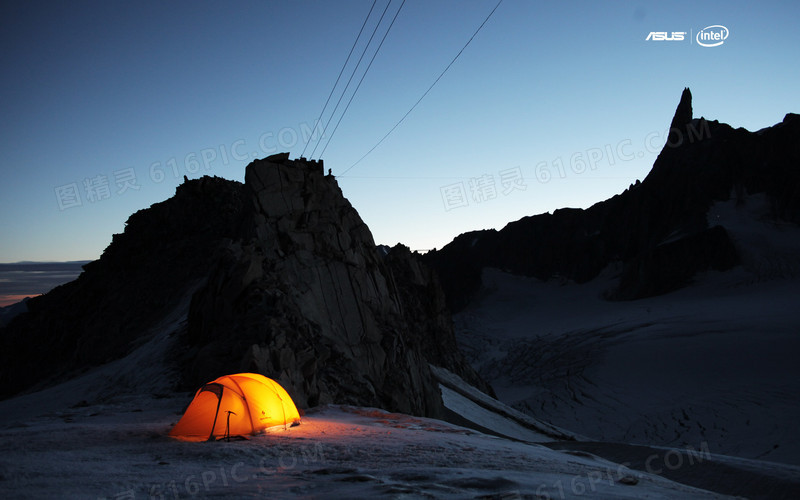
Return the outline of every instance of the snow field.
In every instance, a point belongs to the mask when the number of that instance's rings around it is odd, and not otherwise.
[[[589,454],[554,451],[537,445],[505,440],[439,421],[366,408],[331,406],[316,409],[305,416],[301,425],[287,429],[277,428],[248,440],[207,443],[184,443],[165,436],[180,416],[174,411],[186,397],[155,398],[142,396],[121,399],[113,403],[85,406],[43,415],[24,423],[11,424],[0,430],[0,443],[5,451],[0,466],[0,494],[6,498],[245,498],[250,497],[303,498],[468,498],[492,495],[510,498],[580,498],[590,495],[619,498],[720,498],[713,494],[674,483],[658,476],[638,472]]]
[[[603,299],[619,271],[612,266],[593,281],[579,285],[559,280],[543,282],[490,269],[483,270],[484,291],[470,306],[455,317],[458,343],[481,375],[492,384],[501,401],[538,419],[599,441],[678,447],[708,445],[713,453],[800,465],[800,435],[796,425],[800,416],[800,314],[800,228],[767,220],[768,203],[758,194],[738,203],[734,200],[715,204],[708,212],[709,225],[721,224],[727,229],[742,258],[742,265],[726,273],[704,272],[688,287],[666,295],[632,301],[613,302]]]

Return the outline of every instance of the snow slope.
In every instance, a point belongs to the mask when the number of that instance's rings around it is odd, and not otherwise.
[[[185,398],[154,398],[142,396],[53,412],[0,430],[0,444],[4,451],[0,464],[0,494],[5,498],[172,498],[205,497],[330,498],[470,498],[483,496],[573,498],[595,495],[607,498],[721,498],[713,494],[671,482],[656,475],[641,473],[587,454],[569,454],[534,445],[497,438],[440,421],[384,412],[376,409],[333,406],[319,408],[305,416],[301,425],[286,430],[278,429],[242,442],[188,443],[167,438],[166,433],[179,417],[175,410],[185,403]]]
[[[485,293],[455,318],[459,343],[502,401],[534,417],[600,441],[679,447],[708,445],[710,452],[798,465],[800,461],[800,362],[800,238],[799,228],[763,220],[767,203],[756,195],[738,207],[734,201],[718,204],[709,211],[709,222],[726,226],[743,259],[743,265],[729,272],[703,274],[692,286],[667,295],[628,302],[608,302],[602,294],[614,285],[612,268],[590,283],[580,285],[512,276],[497,270],[484,270]]]

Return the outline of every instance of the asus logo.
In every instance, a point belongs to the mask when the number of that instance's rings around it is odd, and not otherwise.
[[[668,32],[650,32],[647,37],[645,41],[683,41],[686,34],[686,32],[671,32],[671,36],[668,36]]]

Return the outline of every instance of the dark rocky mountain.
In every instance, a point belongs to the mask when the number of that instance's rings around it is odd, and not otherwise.
[[[608,292],[609,299],[634,299],[666,293],[686,285],[697,272],[710,269],[726,270],[736,265],[740,258],[725,229],[720,226],[709,227],[706,215],[709,208],[715,201],[743,200],[746,194],[764,193],[771,202],[771,218],[800,224],[800,115],[787,114],[782,122],[766,129],[754,132],[693,116],[691,91],[687,88],[683,92],[673,120],[668,140],[647,177],[620,194],[586,209],[562,209],[512,222],[500,230],[476,231],[462,234],[440,250],[427,253],[423,260],[439,272],[451,310],[461,309],[481,286],[481,269],[491,267],[545,280],[557,276],[580,282],[590,281],[610,264],[619,263],[622,267],[617,288]]]
[[[130,216],[124,233],[115,237],[100,259],[85,266],[79,278],[27,303],[29,312],[19,316],[0,332],[0,386],[3,396],[125,356],[146,339],[149,330],[190,296],[187,318],[177,334],[170,359],[180,374],[182,387],[189,390],[224,373],[255,371],[280,381],[302,408],[331,402],[373,406],[417,415],[438,416],[442,410],[441,398],[428,363],[448,368],[488,392],[492,391],[465,362],[455,345],[451,318],[435,274],[404,246],[379,252],[367,227],[343,195],[334,177],[323,175],[323,164],[280,154],[249,164],[244,183],[207,177],[183,183],[172,198]]]
[[[84,270],[76,280],[57,287],[48,293],[27,301],[28,313],[16,317],[0,334],[0,396],[6,397],[39,383],[63,378],[123,356],[142,340],[148,330],[174,309],[177,303],[205,277],[222,238],[233,238],[241,231],[245,209],[245,190],[241,184],[217,178],[204,178],[179,186],[174,197],[130,215],[123,234],[115,234],[100,259],[82,266]]]

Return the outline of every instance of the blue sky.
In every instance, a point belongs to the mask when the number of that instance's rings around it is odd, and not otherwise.
[[[377,243],[403,243],[414,249],[439,248],[464,231],[502,226],[523,216],[566,207],[586,207],[619,192],[647,174],[657,154],[683,87],[692,88],[695,113],[753,131],[779,122],[787,112],[800,112],[798,2],[543,2],[504,0],[488,23],[430,93],[384,143],[338,180],[343,191],[370,227]],[[298,156],[373,1],[277,2],[4,2],[0,10],[1,112],[0,261],[96,259],[132,213],[171,196],[185,174],[192,179],[207,174],[241,181],[248,161],[284,150]],[[404,115],[457,53],[494,6],[496,1],[407,1],[323,157],[335,174],[345,172]],[[693,41],[645,41],[649,31],[695,32],[709,25],[725,25],[731,33],[720,47],[702,48]],[[381,11],[388,0],[379,0],[375,10]],[[394,0],[386,16],[400,7]],[[594,168],[582,168],[589,158]]]

